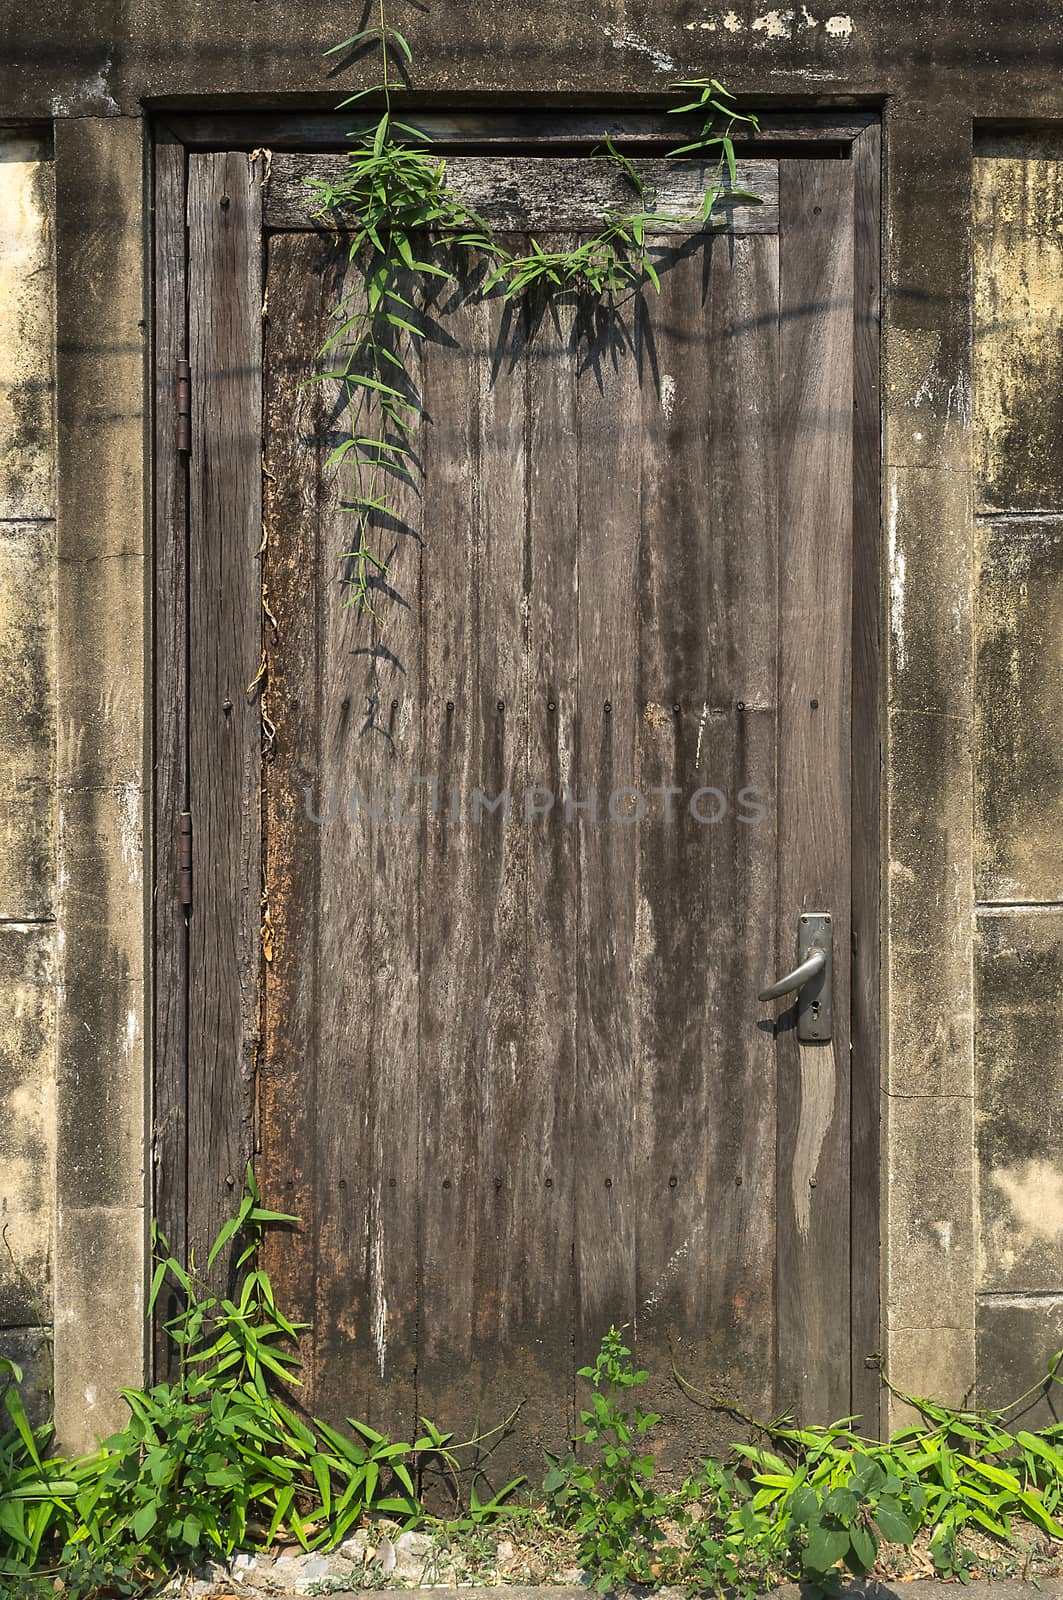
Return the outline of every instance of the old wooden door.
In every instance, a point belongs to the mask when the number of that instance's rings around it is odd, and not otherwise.
[[[524,1403],[493,1464],[537,1472],[541,1447],[562,1448],[578,1409],[576,1374],[611,1323],[628,1325],[670,1463],[733,1431],[671,1374],[766,1417],[791,1403],[820,1422],[873,1402],[875,1337],[877,402],[875,385],[876,129],[863,117],[850,124],[779,123],[741,174],[764,203],[730,207],[712,233],[668,238],[661,287],[600,314],[539,298],[516,310],[478,292],[475,267],[420,302],[429,335],[411,372],[423,404],[412,470],[380,532],[389,565],[370,618],[344,606],[344,482],[324,461],[341,434],[334,391],[308,383],[339,296],[360,282],[344,245],[309,218],[303,179],[344,159],[275,149],[270,159],[166,139],[158,149],[159,576],[157,1208],[176,1245],[204,1247],[233,1204],[250,1154],[269,1200],[304,1220],[271,1243],[268,1264],[292,1314],[306,1319],[307,1402],[327,1416],[355,1415],[406,1437],[418,1413],[458,1428],[491,1427]],[[530,236],[571,239],[597,227],[606,168],[588,155],[602,122],[539,123],[447,122],[453,182],[520,247]],[[799,1045],[792,1010],[758,1004],[757,990],[794,964],[798,916],[815,910],[834,917],[833,1040]],[[175,454],[168,429],[178,361],[191,370],[190,450]],[[193,821],[192,907],[181,908],[172,835],[182,811]],[[646,118],[627,129],[648,161],[669,130]]]

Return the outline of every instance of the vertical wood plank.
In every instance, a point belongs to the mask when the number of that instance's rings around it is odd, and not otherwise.
[[[484,304],[490,365],[481,372],[481,679],[483,783],[492,795],[507,787],[513,798],[509,822],[481,826],[484,963],[491,977],[482,1054],[481,1210],[477,1267],[476,1365],[481,1373],[478,1415],[494,1426],[524,1401],[514,1433],[493,1446],[487,1470],[496,1487],[528,1468],[529,1461],[564,1448],[571,1411],[564,1398],[571,1390],[571,1248],[572,1202],[569,1131],[574,1063],[574,1013],[559,966],[573,956],[574,880],[558,876],[576,863],[572,835],[545,792],[560,793],[559,728],[571,728],[575,674],[575,553],[566,467],[573,468],[574,368],[566,312],[551,314],[539,297],[516,313],[497,298]]]
[[[525,1046],[526,1010],[528,839],[519,812],[527,780],[528,656],[525,447],[527,349],[525,320],[496,295],[474,306],[481,355],[476,375],[479,438],[478,557],[480,664],[478,715],[482,731],[479,783],[487,802],[470,797],[469,829],[480,858],[481,961],[486,985],[477,1042],[480,1149],[475,1193],[477,1247],[474,1271],[474,1365],[470,1376],[472,1411],[484,1429],[497,1427],[521,1399],[541,1388],[544,1375],[536,1357],[534,1317],[527,1314],[529,1253],[536,1255],[532,1241],[542,1226],[541,1113],[537,1084],[529,1075]],[[492,1439],[485,1468],[498,1487],[520,1471],[511,1435]]]
[[[388,482],[396,514],[371,534],[392,570],[371,593],[374,615],[348,604],[356,520],[348,511],[356,485],[343,470],[329,469],[321,490],[326,510],[317,568],[322,634],[320,790],[331,817],[322,829],[318,1100],[331,1111],[319,1119],[315,1200],[317,1259],[315,1342],[319,1402],[330,1417],[358,1414],[380,1429],[406,1437],[415,1415],[417,1238],[417,893],[419,829],[399,822],[394,799],[416,768],[419,744],[418,657],[419,602],[417,545],[392,531],[410,516],[401,483]],[[325,288],[318,342],[328,333],[328,311],[346,295],[361,297],[363,261],[344,262],[340,245]],[[337,394],[325,420],[324,445],[331,450],[350,426]],[[379,421],[374,402],[363,394],[357,431],[371,437]]]
[[[529,1373],[529,1396],[521,1418],[521,1438],[535,1451],[563,1452],[575,1429],[574,1256],[575,1202],[578,1164],[573,1125],[577,1065],[575,969],[577,957],[578,837],[559,800],[565,785],[572,782],[578,700],[578,522],[572,487],[577,483],[576,378],[573,308],[551,307],[542,298],[530,304],[532,331],[527,352],[526,465],[528,590],[528,798],[522,823],[528,837],[525,1071],[527,1075],[527,1125],[522,1148],[521,1179],[530,1210],[524,1229],[526,1323],[533,1321],[538,1374]],[[571,236],[547,236],[543,249],[565,248],[574,242]]]
[[[642,453],[634,445],[640,425],[640,392],[632,352],[641,336],[642,303],[630,302],[613,316],[584,323],[580,334],[577,428],[578,693],[574,764],[568,787],[566,824],[578,829],[578,933],[575,977],[577,1017],[577,1085],[573,1119],[576,1171],[575,1261],[577,1306],[575,1336],[577,1365],[591,1361],[609,1324],[634,1326],[637,1317],[635,1256],[638,1201],[633,1133],[637,1106],[637,1021],[631,980],[636,938],[637,846],[635,826],[609,814],[612,795],[636,784],[636,725],[644,709],[637,704],[637,652],[633,636],[637,604]]]
[[[190,262],[189,347],[192,370],[192,447],[190,464],[189,624],[192,647],[189,702],[190,802],[194,824],[194,907],[190,925],[188,1132],[189,1143],[188,1244],[202,1264],[211,1240],[238,1200],[252,1144],[253,1086],[258,1027],[260,852],[259,779],[261,724],[258,697],[248,692],[260,665],[261,432],[262,300],[260,164],[243,153],[197,154],[189,160],[188,221]]]
[[[187,357],[185,200],[187,163],[184,145],[160,129],[154,155],[154,575],[155,720],[154,725],[154,940],[155,960],[153,1052],[154,1088],[153,1120],[154,1216],[177,1259],[185,1259],[187,1183],[187,919],[179,901],[177,837],[179,813],[187,807],[187,470],[177,451],[174,419],[178,362]],[[153,1345],[155,1376],[162,1382],[172,1371],[173,1348],[162,1326],[177,1310],[176,1296],[166,1292],[155,1309]]]
[[[352,663],[367,686],[375,722],[365,736],[381,813],[370,818],[372,889],[372,1144],[369,1152],[368,1277],[374,1357],[366,1413],[373,1426],[402,1438],[415,1437],[419,1282],[418,1212],[420,1181],[420,970],[422,849],[433,776],[422,760],[422,639],[426,623],[421,588],[422,536],[432,531],[431,499],[415,458],[407,475],[390,474],[387,493],[393,510],[377,533],[389,569],[378,588],[381,621],[358,626],[371,651],[366,661],[357,643]],[[403,358],[414,390],[422,370],[421,345],[414,345]],[[411,274],[399,290],[415,305],[424,294]],[[422,446],[423,430],[410,439]]]
[[[852,147],[855,187],[854,304],[853,658],[852,818],[853,884],[851,1213],[852,1221],[852,1407],[862,1415],[864,1432],[878,1432],[881,1384],[875,1353],[880,1349],[879,1173],[880,1159],[879,946],[881,817],[880,812],[881,586],[881,422],[879,372],[880,335],[881,129],[877,121],[857,136]]]
[[[267,320],[265,358],[265,511],[262,566],[265,669],[261,704],[270,721],[264,741],[262,785],[264,954],[261,1056],[257,1084],[257,1167],[266,1205],[301,1218],[297,1228],[272,1231],[262,1258],[288,1317],[312,1325],[301,1341],[305,1385],[317,1393],[314,1265],[319,1220],[315,1213],[315,1177],[320,1095],[318,1084],[321,830],[312,817],[327,806],[320,794],[320,584],[310,580],[318,571],[322,489],[319,432],[325,404],[321,388],[305,386],[321,339],[326,248],[319,240],[280,235],[268,245],[266,305],[277,309]]]
[[[779,773],[779,971],[787,971],[796,950],[797,919],[802,911],[830,911],[835,949],[832,1040],[829,1044],[797,1044],[793,1007],[781,1016],[779,1029],[778,1290],[780,1400],[809,1422],[825,1422],[848,1411],[850,1395],[849,1040],[851,749],[853,290],[853,169],[850,161],[780,161],[780,306],[781,322],[779,570],[780,574]]]
[[[643,360],[643,493],[639,631],[640,785],[648,809],[639,829],[640,926],[635,989],[640,1031],[640,1087],[635,1139],[638,1152],[638,1360],[651,1373],[646,1402],[662,1416],[662,1466],[677,1468],[704,1446],[714,1420],[695,1410],[671,1377],[671,1358],[688,1380],[766,1416],[774,1401],[775,1053],[753,999],[773,956],[775,874],[776,436],[778,252],[775,238],[742,239],[675,260],[662,275],[661,301],[653,302],[652,360]],[[734,1424],[718,1418],[724,1436]]]
[[[427,818],[421,886],[421,1179],[419,1200],[421,1263],[419,1318],[418,1404],[422,1413],[446,1421],[467,1416],[468,1379],[476,1360],[474,1337],[477,1192],[481,1171],[480,1044],[488,975],[484,971],[480,901],[482,864],[477,833],[469,824],[465,805],[482,772],[480,677],[480,457],[478,371],[485,357],[482,325],[460,293],[445,318],[446,333],[426,353],[421,384],[425,411],[422,615],[425,686],[423,709],[426,771],[439,781],[439,805]]]

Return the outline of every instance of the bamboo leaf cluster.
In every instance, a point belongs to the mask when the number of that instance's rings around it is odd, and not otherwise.
[[[423,132],[393,113],[396,54],[408,63],[414,58],[406,38],[388,22],[384,0],[378,0],[377,22],[333,46],[327,53],[379,51],[381,78],[340,103],[345,107],[373,95],[384,100],[378,120],[352,133],[348,165],[339,180],[309,179],[314,215],[341,232],[358,279],[335,307],[335,325],[318,354],[328,365],[311,380],[340,386],[346,420],[345,434],[326,461],[346,474],[342,508],[354,518],[355,535],[344,553],[347,602],[379,620],[379,597],[388,593],[389,562],[378,546],[379,531],[394,511],[394,485],[413,482],[412,438],[423,414],[412,355],[427,333],[417,294],[419,284],[456,278],[455,256],[489,263],[479,293],[515,300],[541,284],[550,292],[611,299],[649,285],[660,291],[659,265],[651,254],[650,235],[664,226],[705,227],[721,197],[754,203],[759,197],[737,190],[733,133],[740,123],[757,130],[756,116],[739,113],[729,92],[716,78],[684,80],[675,87],[690,96],[673,111],[700,119],[696,133],[668,156],[716,155],[716,169],[695,210],[683,214],[663,209],[629,158],[608,138],[599,158],[614,165],[632,191],[632,208],[607,212],[600,231],[565,250],[545,249],[533,238],[525,255],[506,250],[487,221],[469,208],[448,184],[445,161],[434,155]]]

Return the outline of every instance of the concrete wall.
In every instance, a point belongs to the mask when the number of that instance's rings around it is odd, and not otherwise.
[[[0,1194],[0,1352],[22,1364],[37,1414],[47,1411],[51,1374],[55,1202],[56,820],[56,499],[54,433],[54,178],[50,136],[13,131],[0,135],[0,507],[0,1168],[4,1176]]]
[[[497,104],[657,104],[674,77],[714,72],[747,99],[797,108],[858,103],[882,107],[885,130],[883,270],[883,626],[890,645],[883,691],[883,1343],[894,1382],[954,1399],[1002,1394],[1059,1344],[1062,1181],[1055,1074],[1060,1054],[1060,782],[1061,482],[1057,145],[1043,132],[975,150],[976,127],[987,122],[1063,127],[1063,17],[1055,0],[868,0],[770,10],[744,0],[719,8],[700,0],[500,1],[488,9],[393,0],[394,16],[416,51],[414,90],[425,102]],[[360,81],[320,55],[348,26],[344,13],[272,0],[200,0],[189,8],[148,0],[58,0],[43,13],[0,0],[0,120],[54,130],[58,458],[50,458],[48,275],[24,266],[4,280],[4,305],[37,304],[27,336],[14,312],[0,330],[1,396],[23,394],[30,440],[0,492],[0,1092],[4,1097],[4,1192],[19,1261],[56,1331],[57,1408],[63,1440],[79,1444],[119,1419],[118,1385],[142,1375],[149,917],[144,795],[151,535],[144,490],[146,118],[172,107],[326,108]],[[35,1320],[23,1282],[0,1260],[0,1319],[26,1330]],[[46,168],[35,159],[30,216],[48,217]],[[27,249],[48,249],[41,221],[26,224]],[[49,1225],[54,1150],[57,1227]],[[22,1349],[32,1334],[2,1336]]]
[[[985,136],[976,147],[974,178],[974,395],[977,532],[976,606],[976,1091],[979,1234],[977,1321],[979,1392],[990,1404],[1007,1400],[1037,1382],[1050,1355],[1063,1347],[1063,363],[1063,133]],[[1046,1394],[1032,1408],[1044,1418],[1063,1409]]]

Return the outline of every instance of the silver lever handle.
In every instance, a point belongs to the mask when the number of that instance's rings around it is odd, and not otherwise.
[[[830,913],[802,913],[798,921],[797,943],[798,964],[794,970],[759,993],[759,1001],[770,1001],[797,990],[796,1027],[798,1041],[805,1043],[827,1042],[832,1036],[832,986],[833,942],[832,919]]]
[[[821,949],[817,949],[792,972],[758,993],[758,999],[763,1002],[775,999],[800,988],[811,979],[824,970],[827,962],[826,953]]]

